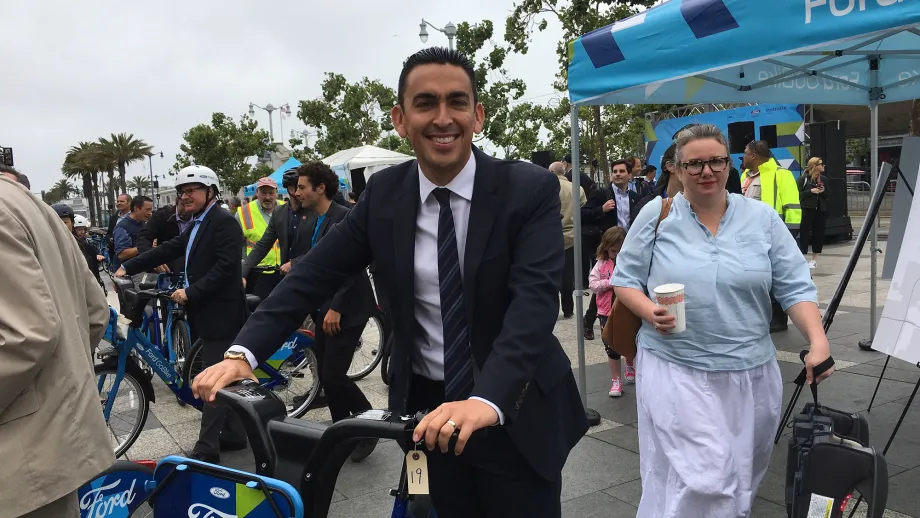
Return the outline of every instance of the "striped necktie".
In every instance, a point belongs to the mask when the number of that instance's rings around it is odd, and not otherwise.
[[[462,280],[457,241],[450,201],[450,191],[445,188],[437,188],[432,192],[440,205],[438,233],[438,261],[441,309],[444,343],[444,367],[445,401],[466,400],[473,390],[473,370],[462,285]]]

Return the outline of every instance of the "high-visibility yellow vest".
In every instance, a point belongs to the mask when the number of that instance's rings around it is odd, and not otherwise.
[[[771,159],[759,167],[761,192],[761,200],[774,208],[784,221],[787,227],[793,230],[799,229],[802,216],[798,187],[791,171],[780,168],[774,159]],[[742,186],[746,180],[748,171],[746,170],[741,176]]]
[[[242,206],[237,211],[237,217],[242,226],[246,247],[246,254],[248,257],[256,243],[260,240],[267,227],[267,223],[261,213],[258,200],[254,200]],[[280,266],[280,249],[277,239],[271,249],[259,264],[259,266]],[[277,205],[284,205],[283,201],[279,200]]]

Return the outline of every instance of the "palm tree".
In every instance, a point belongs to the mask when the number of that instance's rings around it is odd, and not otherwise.
[[[136,176],[131,179],[128,183],[127,187],[132,190],[138,195],[142,195],[152,188],[152,184],[150,180],[141,176]]]
[[[76,146],[72,146],[66,155],[62,168],[65,178],[71,179],[79,176],[82,181],[82,196],[87,199],[89,204],[90,220],[94,224],[98,225],[100,221],[97,217],[99,210],[97,192],[97,181],[96,176],[98,172],[95,162],[97,150],[96,144],[89,142],[81,142]]]
[[[70,197],[71,193],[79,194],[79,189],[70,184],[67,179],[61,179],[50,188],[46,193],[45,200],[49,203],[55,203],[63,199],[66,199]]]
[[[149,154],[152,154],[152,147],[144,141],[140,139],[135,139],[133,134],[120,133],[120,134],[111,134],[110,139],[100,138],[99,143],[101,146],[103,154],[116,164],[119,172],[121,192],[123,193],[127,192],[126,173],[126,166],[132,162],[145,160]]]

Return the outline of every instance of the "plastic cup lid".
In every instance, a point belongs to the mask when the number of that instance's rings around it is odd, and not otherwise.
[[[684,290],[684,285],[675,283],[659,285],[658,287],[654,288],[654,293],[659,294],[669,294],[678,292]]]

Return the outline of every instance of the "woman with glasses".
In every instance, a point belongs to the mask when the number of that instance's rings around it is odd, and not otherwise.
[[[808,262],[809,268],[816,269],[818,255],[822,252],[825,236],[827,205],[827,195],[825,190],[826,176],[824,175],[825,167],[822,159],[818,157],[812,157],[807,164],[806,171],[798,178],[797,183],[800,194],[800,203],[802,210],[802,219],[799,236],[799,245],[802,254],[807,257],[809,243],[812,249],[812,259]]]
[[[713,125],[700,125],[685,130],[678,135],[675,160],[684,191],[675,195],[668,216],[658,225],[662,203],[653,201],[638,214],[617,258],[617,267],[610,282],[617,298],[644,321],[637,337],[637,397],[642,494],[637,517],[686,516],[727,517],[750,516],[753,500],[766,472],[773,450],[773,434],[780,419],[783,384],[769,330],[772,293],[812,345],[805,359],[809,384],[813,381],[813,368],[830,357],[829,344],[821,323],[816,290],[794,239],[777,213],[769,205],[725,191],[730,162],[725,136]],[[675,318],[649,297],[657,285],[683,283],[686,330],[675,333]]]

